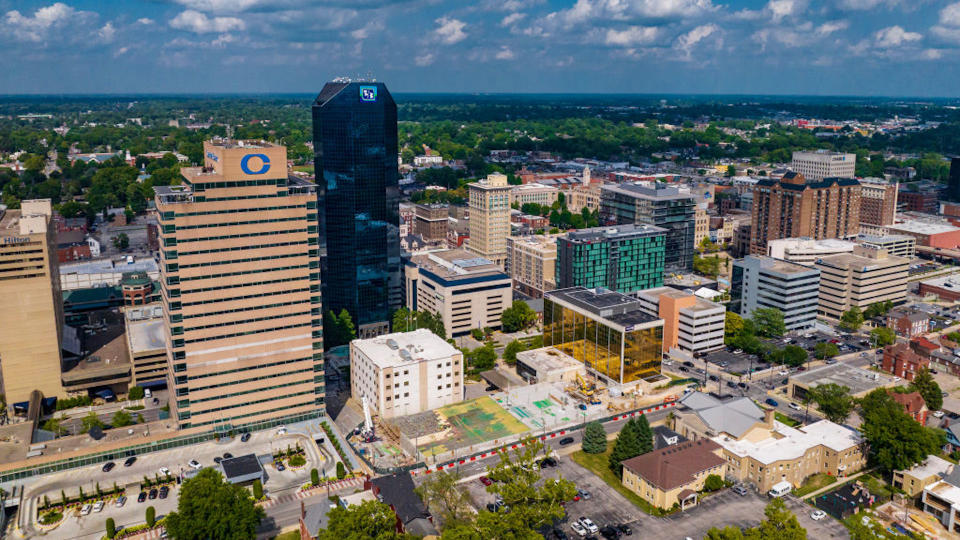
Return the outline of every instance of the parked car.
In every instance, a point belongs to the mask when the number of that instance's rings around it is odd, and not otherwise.
[[[599,529],[595,523],[590,519],[586,517],[580,517],[578,521],[585,529],[591,533],[598,533]]]
[[[275,466],[277,471],[281,471],[281,472],[285,470],[285,467],[282,462],[275,462]]]
[[[632,529],[626,524],[622,524],[617,526],[618,531],[622,534],[628,536],[632,535]]]
[[[817,509],[813,511],[810,515],[811,519],[817,521],[821,520],[826,517],[826,513],[822,510]]]
[[[539,462],[541,469],[545,468],[554,467],[558,465],[559,463],[557,459],[551,456],[544,459]]]
[[[213,458],[214,463],[219,464],[220,464],[223,458],[219,456],[217,456]]]
[[[783,376],[788,376],[789,374],[790,373],[786,370],[780,370],[779,372],[778,370],[778,375]]]
[[[488,486],[492,485],[493,482],[489,478],[485,476],[480,476],[479,480],[484,486]]]
[[[684,372],[688,372],[689,370],[688,368],[684,366],[680,366],[679,371]]]
[[[732,489],[733,492],[741,496],[746,496],[748,493],[747,489],[743,486],[738,484],[739,485],[735,485]]]
[[[780,404],[777,401],[772,398],[766,398],[765,403],[771,406],[776,407]]]
[[[166,476],[170,474],[170,470],[166,467],[161,467],[159,470],[159,474],[163,476]]]
[[[279,436],[285,435],[287,432],[287,430],[285,426],[281,426],[281,427],[277,429],[276,434]]]
[[[124,461],[124,465],[125,467],[129,467],[134,464],[137,460],[137,456],[131,456]]]
[[[558,528],[554,528],[552,532],[555,539],[558,540],[568,540],[568,536],[562,530]]]
[[[127,497],[122,495],[116,499],[115,504],[116,507],[119,508],[123,507],[127,501]]]
[[[251,435],[249,432],[245,432],[241,435],[240,440],[240,441],[245,443],[246,442],[250,439]]]
[[[98,500],[93,506],[93,511],[96,512],[100,512],[102,511],[104,507],[104,503],[102,500]]]
[[[159,498],[162,499],[168,498],[167,497],[169,493],[169,489],[168,486],[162,486],[159,491]]]
[[[229,452],[227,452],[223,454],[223,459],[232,459],[234,456]]]
[[[143,503],[147,498],[147,492],[143,491],[141,491],[138,496],[137,501],[139,503]]]
[[[789,403],[789,408],[793,409],[794,410],[801,410],[801,406],[799,404],[792,402]]]
[[[575,442],[573,437],[564,437],[559,440],[559,445],[564,446],[571,444]]]
[[[727,381],[725,385],[731,388],[737,388],[737,384],[732,381]]]
[[[717,382],[719,379],[716,375],[709,375],[708,378],[711,381]]]
[[[737,383],[737,386],[743,389],[745,389],[747,388],[747,384],[742,382],[738,382],[740,383]]]
[[[154,488],[149,491],[148,499],[152,500],[156,499],[158,495],[158,490]]]
[[[944,412],[941,410],[937,410],[939,411],[935,411],[932,413],[935,418],[940,418],[944,416]]]
[[[578,489],[577,494],[584,500],[589,500],[591,499],[591,495],[589,491],[582,489]]]
[[[115,463],[111,461],[104,464],[102,468],[102,472],[106,473],[111,471],[115,466]]]
[[[620,535],[618,530],[612,526],[607,525],[600,529],[600,534],[608,540],[615,540],[619,539]]]
[[[572,530],[581,537],[585,537],[589,532],[577,521],[573,521],[570,525]]]
[[[688,361],[684,361],[682,365],[688,367],[694,367],[694,365],[692,362]]]
[[[187,464],[191,467],[197,470],[201,469],[203,467],[202,466],[197,460],[193,459]]]
[[[81,509],[79,515],[84,516],[88,515],[91,513],[92,507],[90,504],[84,504]]]

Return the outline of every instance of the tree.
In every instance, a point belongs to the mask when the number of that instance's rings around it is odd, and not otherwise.
[[[105,525],[105,530],[107,538],[112,539],[116,536],[116,527],[115,522],[113,518],[107,518]]]
[[[501,316],[503,331],[508,333],[523,330],[533,325],[537,317],[536,313],[523,301],[517,300],[512,303],[511,307],[504,310]]]
[[[857,331],[862,325],[864,321],[864,316],[859,307],[857,306],[853,306],[841,315],[840,322],[840,327],[848,331],[853,332]]]
[[[944,433],[940,430],[924,427],[907,414],[886,389],[880,388],[871,392],[859,401],[860,415],[863,419],[861,430],[869,446],[869,455],[871,463],[887,474],[895,470],[906,469],[923,460],[930,454],[937,454],[946,441]]]
[[[622,462],[637,456],[641,454],[640,443],[635,420],[631,417],[622,428],[615,441],[613,449],[608,460],[608,466],[613,473],[620,479],[622,475]]]
[[[454,524],[469,521],[473,513],[469,492],[458,485],[461,479],[460,474],[444,471],[440,471],[430,476],[428,480],[416,488],[416,492],[434,516],[439,516],[446,527]]]
[[[396,517],[389,505],[373,500],[367,500],[358,505],[354,505],[344,508],[338,505],[329,511],[328,529],[321,529],[317,534],[318,540],[395,540],[416,538],[410,535],[395,532],[396,522]]]
[[[324,335],[325,345],[329,347],[334,347],[349,344],[352,340],[356,338],[356,330],[349,312],[344,307],[338,316],[330,309],[324,317]]]
[[[783,314],[779,309],[773,308],[759,308],[753,311],[751,318],[755,326],[757,335],[769,338],[774,337],[781,337],[786,331]]]
[[[336,467],[336,475],[339,481],[346,477],[346,471],[345,467],[343,463],[338,461]]]
[[[91,411],[87,416],[83,417],[81,424],[83,432],[88,432],[95,427],[102,429],[105,425],[99,418],[95,412]]]
[[[130,413],[123,410],[119,410],[114,414],[112,418],[111,425],[115,427],[122,427],[130,425],[134,423],[133,419]]]
[[[892,344],[896,342],[896,335],[893,329],[885,327],[876,327],[870,331],[871,341],[878,347],[884,347]]]
[[[254,481],[252,488],[253,494],[254,499],[258,501],[263,498],[263,489],[262,482],[258,479]]]
[[[915,375],[909,387],[912,391],[916,391],[920,393],[924,400],[928,409],[934,411],[941,409],[943,402],[942,390],[931,374],[927,367],[921,367]]]
[[[820,411],[830,421],[836,423],[843,423],[855,406],[854,399],[850,396],[848,387],[839,385],[834,383],[829,383],[816,386],[808,391],[809,397],[817,404]]]
[[[800,526],[796,516],[786,508],[784,501],[779,498],[775,498],[767,505],[764,512],[766,519],[755,528],[749,529],[745,536],[745,540],[807,540],[806,530]]]
[[[468,363],[472,371],[477,372],[488,370],[494,367],[497,355],[491,342],[489,344],[477,348],[470,352],[468,356]]]
[[[730,311],[725,311],[725,320],[724,333],[725,331],[724,343],[729,346],[735,338],[736,339],[741,334],[744,329],[744,320],[740,315]]]
[[[319,471],[315,468],[312,468],[310,473],[311,477],[311,484],[315,486],[319,485],[320,483]]]
[[[517,340],[512,340],[505,348],[503,358],[508,365],[515,365],[517,360],[517,353],[526,350],[526,349],[523,343]]]
[[[892,301],[888,301],[875,303],[868,306],[864,314],[865,318],[871,319],[878,316],[886,314],[893,306]]]
[[[113,237],[112,242],[115,248],[119,250],[126,250],[129,246],[129,237],[125,233],[121,233]]]
[[[223,476],[213,468],[204,468],[199,471],[197,475],[183,482],[176,511],[170,513],[166,520],[166,528],[171,537],[183,540],[217,538],[251,538],[255,536],[256,529],[264,515],[263,509],[257,506],[247,489],[241,486],[225,482]]]
[[[134,386],[129,388],[128,393],[128,400],[136,400],[143,399],[145,394],[143,388],[139,386]]]
[[[726,171],[726,177],[732,177],[736,176],[736,169],[734,165],[728,165]]]
[[[583,435],[582,444],[582,448],[585,453],[592,454],[601,454],[607,451],[607,435],[601,423],[593,421],[586,424]]]
[[[801,365],[808,360],[808,354],[804,348],[794,345],[789,345],[781,349],[777,349],[772,351],[765,355],[765,360],[771,363],[792,366],[797,366]]]
[[[709,257],[700,257],[695,254],[693,263],[694,271],[699,274],[706,276],[716,278],[719,274],[720,260],[717,256]]]
[[[55,433],[58,436],[62,436],[65,430],[64,429],[62,423],[65,418],[63,415],[59,418],[52,417],[43,423],[42,429]]]
[[[824,359],[831,358],[839,354],[839,350],[837,344],[826,342],[817,342],[814,351],[816,359]]]
[[[422,328],[428,329],[440,337],[446,340],[446,333],[442,318],[430,312],[425,311],[423,312],[412,311],[404,307],[395,311],[392,318],[392,332],[407,332]]]
[[[145,512],[145,520],[148,526],[152,528],[156,522],[156,512],[154,506],[148,506]]]
[[[647,453],[654,449],[653,438],[653,433],[645,414],[641,414],[635,418],[635,430],[640,450],[639,455]]]
[[[724,487],[724,481],[720,476],[715,474],[711,474],[705,479],[704,486],[704,491],[711,492],[716,491]]]

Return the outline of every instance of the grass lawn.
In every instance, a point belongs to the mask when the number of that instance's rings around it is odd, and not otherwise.
[[[646,513],[657,516],[662,516],[671,513],[659,509],[653,506],[623,486],[621,482],[608,467],[609,457],[613,448],[613,442],[608,444],[607,451],[602,454],[587,454],[581,450],[574,452],[571,456],[575,462],[594,473],[610,486]]]
[[[802,423],[798,421],[779,412],[775,412],[775,419],[780,422],[790,427],[796,427]]]
[[[312,165],[299,165],[292,167],[294,171],[310,173],[312,174],[314,171],[314,166]]]
[[[795,495],[801,497],[832,484],[836,482],[838,478],[824,473],[813,475],[805,480],[801,487],[795,490]]]

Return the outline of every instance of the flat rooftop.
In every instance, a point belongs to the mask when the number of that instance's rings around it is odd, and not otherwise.
[[[598,227],[574,231],[567,234],[565,238],[571,242],[584,243],[588,243],[607,240],[620,240],[628,238],[643,237],[661,235],[666,235],[668,231],[663,228],[650,225],[644,225],[629,224],[607,227]]]
[[[742,262],[749,263],[751,261],[759,261],[759,266],[766,270],[785,275],[794,274],[802,274],[806,273],[817,272],[817,270],[813,268],[801,265],[797,263],[769,257],[752,255],[744,258]],[[738,264],[739,261],[735,261],[734,264]]]
[[[960,275],[954,274],[921,281],[921,284],[929,286],[944,288],[949,289],[953,289],[960,292]]]
[[[227,459],[223,459],[220,463],[221,468],[222,468],[227,479],[238,478],[257,473],[263,473],[263,469],[258,458],[255,454],[251,453]]]
[[[585,365],[581,362],[552,347],[543,347],[543,348],[528,350],[517,353],[517,359],[537,371],[538,373],[543,372],[582,368]]]
[[[850,253],[845,253],[834,255],[826,256],[819,259],[815,264],[845,269],[854,269],[862,272],[895,266],[904,266],[910,264],[910,259],[892,255],[888,255],[878,258],[867,257]]]
[[[640,181],[620,184],[605,184],[600,188],[605,191],[613,191],[633,197],[654,200],[665,200],[688,199],[693,202],[694,195],[687,189],[681,189],[677,186],[669,185],[647,181]]]
[[[888,227],[888,230],[908,232],[925,235],[939,234],[960,231],[960,228],[954,226],[946,223],[942,223],[914,220],[895,224]]]
[[[124,260],[114,262],[112,259],[100,259],[59,265],[59,272],[61,275],[66,274],[89,274],[112,273],[141,272],[158,272],[159,268],[155,260],[148,257],[137,259],[132,263],[128,263]]]
[[[351,345],[363,353],[381,368],[402,366],[417,362],[424,362],[436,359],[448,358],[460,352],[443,339],[426,329],[418,329],[411,332],[400,332],[362,340],[354,340]]]
[[[906,235],[883,235],[861,234],[856,238],[858,242],[874,243],[879,244],[915,241],[914,237]]]
[[[711,302],[696,295],[691,291],[684,291],[670,287],[661,287],[639,291],[637,294],[641,296],[645,296],[651,299],[663,297],[665,296],[671,298],[680,299],[692,297],[696,300],[693,305],[682,308],[682,310],[690,310],[696,312],[715,310],[725,310],[722,305]]]
[[[278,147],[279,145],[263,140],[247,140],[231,139],[216,138],[206,141],[206,142],[212,146],[230,149],[235,148],[249,148],[253,149],[272,148]]]
[[[924,461],[905,471],[907,473],[917,478],[922,479],[937,475],[946,475],[953,466],[953,463],[934,455],[928,455]]]
[[[852,428],[835,424],[826,420],[822,420],[809,425],[795,429],[775,421],[774,430],[781,438],[771,437],[757,441],[752,441],[748,439],[738,440],[725,436],[714,437],[712,440],[738,456],[749,456],[764,464],[768,464],[783,460],[791,460],[800,458],[810,449],[821,445],[838,452],[843,451],[858,445],[863,441],[862,436]]]
[[[413,256],[410,260],[421,269],[429,272],[441,278],[452,281],[480,276],[490,276],[499,275],[506,279],[510,278],[495,263],[463,249],[451,249],[431,252]]]
[[[861,395],[878,388],[893,385],[895,381],[890,376],[856,367],[840,362],[830,365],[823,365],[798,374],[791,375],[791,382],[810,388],[831,383],[848,387],[851,395]]]
[[[165,335],[164,320],[160,318],[146,320],[130,321],[128,319],[126,329],[130,347],[130,351],[135,354],[155,351],[159,349],[165,349]]]
[[[600,318],[626,327],[655,322],[661,320],[642,311],[642,306],[639,300],[617,292],[602,288],[590,289],[582,287],[574,287],[546,292],[544,296],[564,302]]]

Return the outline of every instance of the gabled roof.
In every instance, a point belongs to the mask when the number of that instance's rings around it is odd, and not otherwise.
[[[922,396],[919,392],[903,393],[894,392],[890,392],[892,398],[897,402],[903,406],[907,413],[911,414],[915,414],[921,411],[925,406],[925,402]]]
[[[764,411],[750,399],[746,397],[739,398],[723,402],[711,396],[698,392],[694,392],[682,399],[680,403],[691,409],[709,428],[717,433],[727,433],[738,439],[757,423],[764,421]]]
[[[419,531],[424,528],[424,521],[429,522],[430,514],[414,490],[414,484],[409,472],[403,472],[392,475],[382,477],[371,480],[379,500],[384,503],[390,505],[405,527],[417,520],[414,527]],[[436,534],[436,529],[431,533],[417,533],[420,534]]]
[[[696,474],[711,468],[724,464],[725,460],[714,452],[721,447],[707,438],[694,441],[689,441],[657,450],[627,460],[622,463],[624,468],[645,479],[649,483],[662,490],[670,490],[685,485],[693,480]]]

